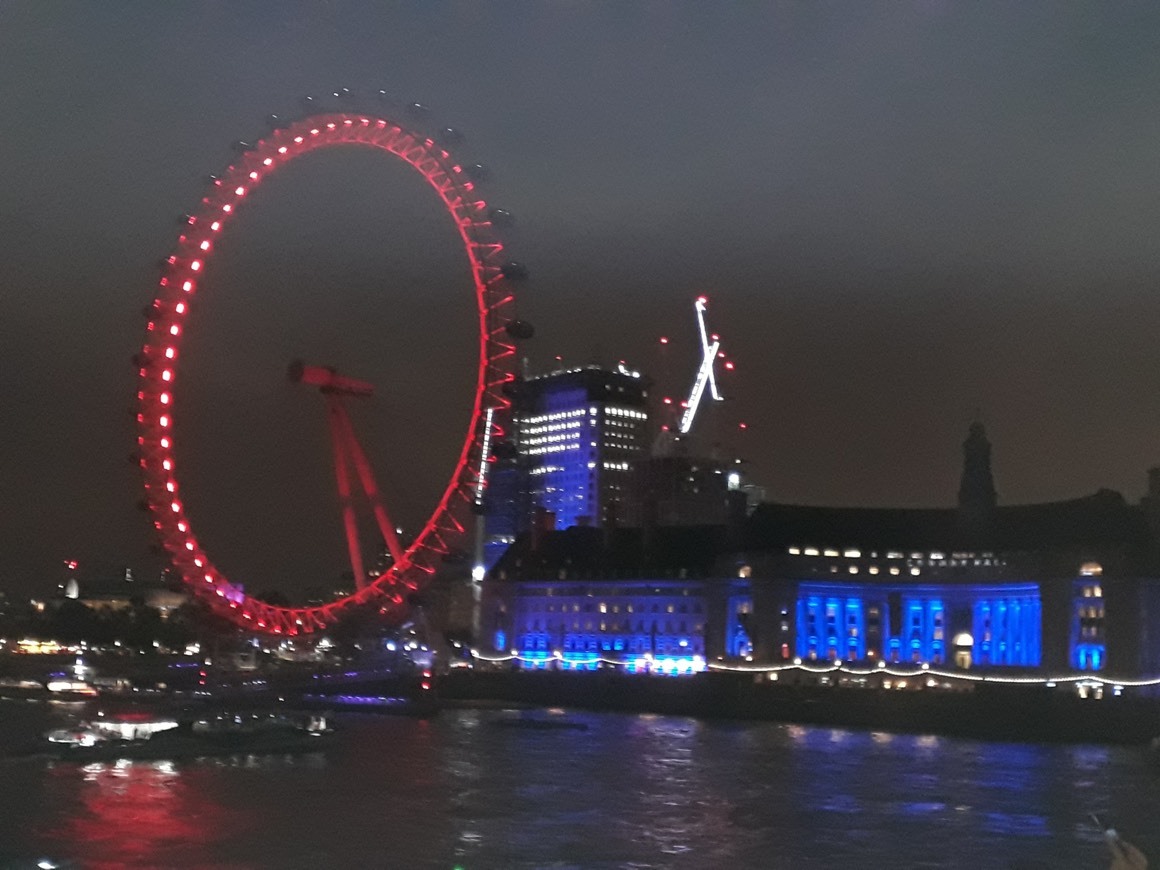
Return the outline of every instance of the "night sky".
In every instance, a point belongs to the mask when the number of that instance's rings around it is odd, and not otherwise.
[[[962,441],[977,409],[988,428],[1001,503],[1053,500],[1112,487],[1137,500],[1147,467],[1160,462],[1157,326],[1160,322],[1160,9],[1155,3],[574,3],[0,2],[0,586],[15,590],[46,589],[66,556],[88,565],[156,565],[134,466],[134,353],[142,340],[158,262],[175,244],[178,216],[198,203],[206,175],[227,165],[232,140],[260,137],[267,113],[294,114],[301,96],[343,86],[421,101],[466,135],[466,152],[493,169],[484,197],[517,215],[509,248],[533,270],[519,308],[538,328],[530,363],[627,361],[680,383],[696,366],[691,299],[709,294],[712,322],[737,364],[718,420],[742,456],[776,501],[850,505],[949,505],[956,497]],[[181,482],[194,527],[221,569],[250,588],[304,586],[344,566],[321,399],[285,382],[285,363],[298,356],[374,380],[380,396],[356,410],[356,423],[400,521],[419,523],[445,484],[467,421],[474,334],[465,259],[437,200],[409,168],[376,152],[330,150],[298,161],[262,185],[215,256],[191,317],[176,411]],[[660,334],[673,337],[665,364],[656,357]]]

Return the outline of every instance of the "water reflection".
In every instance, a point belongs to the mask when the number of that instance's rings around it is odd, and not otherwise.
[[[764,867],[781,868],[920,867],[957,868],[1047,866],[1063,870],[1101,866],[1104,844],[1086,816],[1099,811],[1156,857],[1160,854],[1160,782],[1140,752],[1112,748],[991,744],[953,739],[759,723],[704,723],[682,718],[533,711],[584,726],[572,729],[499,727],[497,719],[519,712],[449,710],[432,722],[373,716],[349,717],[329,753],[292,760],[237,757],[181,765],[168,762],[77,765],[26,763],[0,769],[0,847],[79,861],[86,867],[455,867]]]
[[[71,764],[55,764],[49,770],[49,797],[73,808],[71,812],[57,820],[59,827],[48,832],[49,838],[60,843],[65,854],[83,855],[87,867],[155,866],[166,863],[166,856],[173,851],[202,848],[221,835],[228,822],[226,810],[183,780],[183,774],[172,762],[141,762],[119,761],[112,763],[96,763],[78,767]]]

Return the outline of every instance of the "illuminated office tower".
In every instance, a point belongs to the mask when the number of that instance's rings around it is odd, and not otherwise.
[[[516,456],[493,475],[486,511],[486,562],[489,567],[520,532],[530,529],[535,515],[552,528],[614,525],[620,522],[629,493],[632,462],[645,454],[648,442],[647,381],[637,372],[621,366],[614,371],[591,366],[560,371],[519,381],[515,391],[513,413]]]

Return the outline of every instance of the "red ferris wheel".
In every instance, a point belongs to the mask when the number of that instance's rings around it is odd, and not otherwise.
[[[507,430],[510,403],[504,387],[514,377],[516,340],[530,336],[531,326],[514,318],[513,283],[527,274],[522,264],[507,260],[496,229],[509,215],[488,205],[475,190],[482,168],[458,162],[449,151],[459,135],[449,127],[432,136],[374,112],[340,111],[317,114],[283,125],[276,123],[269,134],[251,146],[239,143],[240,155],[222,175],[212,178],[210,189],[195,212],[184,218],[175,250],[164,262],[157,296],[149,312],[146,341],[138,357],[138,456],[144,475],[145,503],[168,556],[186,588],[219,613],[248,630],[285,635],[307,634],[330,626],[354,607],[376,605],[389,612],[404,609],[408,594],[422,587],[465,530],[468,515],[480,505],[491,453]],[[384,534],[395,558],[387,572],[367,580],[356,563],[357,588],[350,596],[318,607],[277,607],[246,595],[241,585],[231,582],[215,565],[197,537],[182,500],[175,449],[177,401],[183,339],[188,316],[217,243],[255,188],[269,175],[301,155],[320,149],[355,146],[374,148],[403,162],[421,175],[439,197],[456,226],[469,261],[478,318],[478,367],[470,425],[451,478],[431,517],[407,549],[399,548],[388,522]],[[358,455],[358,446],[347,424],[345,434],[335,435]],[[326,393],[324,369],[307,369]],[[360,559],[347,522],[352,561]],[[407,109],[420,115],[424,108],[414,103]],[[334,384],[356,383],[336,375]],[[368,496],[374,480],[363,479]]]

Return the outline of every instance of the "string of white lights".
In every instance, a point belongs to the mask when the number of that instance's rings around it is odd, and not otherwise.
[[[1143,687],[1160,685],[1160,677],[1137,679],[1111,679],[1094,674],[1072,674],[1043,677],[1022,677],[987,674],[974,674],[950,672],[932,668],[926,663],[910,670],[892,667],[885,662],[880,662],[876,668],[857,668],[838,661],[824,665],[810,665],[799,662],[777,665],[732,665],[720,663],[708,663],[707,667],[712,670],[748,673],[778,673],[795,670],[816,675],[839,673],[862,677],[881,674],[902,678],[931,677],[979,683],[987,682],[996,683],[1053,686],[1059,683],[1094,683],[1116,687]]]
[[[766,674],[796,671],[816,675],[841,674],[860,677],[882,674],[901,679],[932,677],[976,683],[989,683],[1054,686],[1060,683],[1083,683],[1117,687],[1147,687],[1160,685],[1160,677],[1137,679],[1111,679],[1094,674],[1073,674],[1045,677],[958,673],[932,668],[927,664],[911,669],[893,667],[884,661],[874,668],[859,668],[841,662],[813,665],[800,662],[772,665],[737,665],[709,662],[704,667],[709,670],[743,673]],[[527,656],[516,653],[492,657],[472,649],[473,658],[492,663],[516,662],[535,663],[556,660],[571,664],[587,664],[598,662],[614,666],[623,666],[636,663],[636,658],[628,660],[607,658],[602,656],[578,658],[556,653],[539,656]],[[645,656],[640,658],[654,665],[661,660]]]

